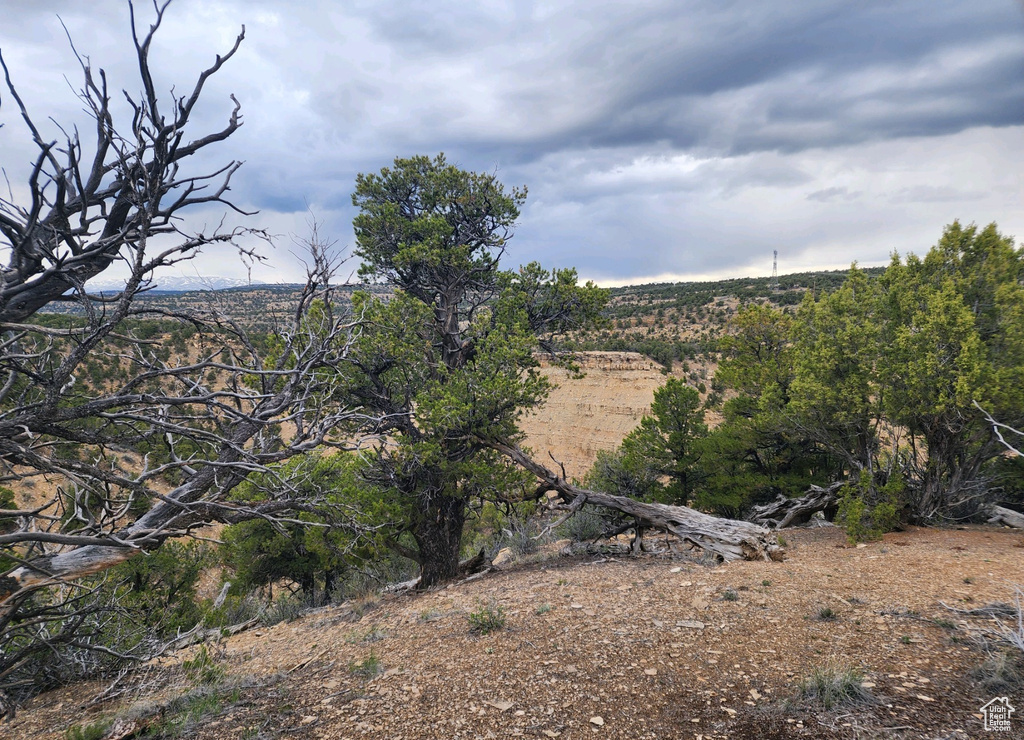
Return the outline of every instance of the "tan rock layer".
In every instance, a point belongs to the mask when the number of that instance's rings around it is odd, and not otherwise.
[[[641,354],[632,352],[580,352],[579,363],[586,375],[579,379],[572,379],[566,370],[542,362],[543,371],[556,386],[545,405],[523,420],[522,426],[527,436],[526,444],[538,458],[548,459],[548,453],[564,465],[567,476],[581,478],[593,464],[598,450],[614,450],[649,410],[655,390],[666,381],[658,363]]]

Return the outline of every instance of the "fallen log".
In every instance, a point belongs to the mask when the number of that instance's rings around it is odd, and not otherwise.
[[[986,516],[990,517],[987,521],[994,524],[1002,524],[1006,526],[1024,529],[1024,514],[993,504],[988,504],[983,510]]]
[[[750,522],[715,517],[687,507],[641,502],[630,498],[582,488],[572,484],[532,458],[515,445],[500,441],[480,440],[487,446],[505,455],[536,476],[541,482],[539,491],[556,491],[568,502],[579,502],[581,497],[589,504],[619,511],[635,518],[639,526],[668,532],[683,541],[727,561],[734,560],[782,560],[785,550],[779,545],[777,537],[766,528]]]
[[[778,529],[807,523],[814,514],[820,511],[825,513],[825,518],[830,520],[834,517],[838,504],[839,492],[846,482],[838,482],[824,488],[812,484],[806,494],[797,498],[788,498],[780,494],[776,501],[768,504],[753,507],[748,520],[767,527]]]

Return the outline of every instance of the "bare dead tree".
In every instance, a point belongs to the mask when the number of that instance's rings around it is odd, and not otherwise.
[[[85,83],[78,94],[95,125],[95,145],[87,156],[76,128],[67,128],[63,141],[46,141],[18,91],[11,71],[0,54],[8,95],[37,149],[24,200],[0,197],[0,251],[8,256],[0,277],[0,485],[24,491],[53,487],[54,494],[0,512],[0,696],[42,646],[55,652],[58,644],[100,649],[74,627],[105,608],[88,599],[81,580],[215,521],[232,523],[257,517],[285,520],[319,505],[280,477],[280,462],[330,443],[336,426],[359,421],[337,399],[335,374],[327,371],[343,358],[359,326],[348,313],[340,312],[330,284],[337,263],[313,231],[306,286],[270,336],[252,336],[239,321],[214,309],[184,312],[155,309],[139,297],[152,287],[155,271],[192,258],[206,245],[235,246],[244,256],[257,256],[242,240],[266,235],[242,228],[190,234],[181,225],[185,209],[216,203],[237,210],[225,197],[240,162],[195,172],[195,156],[230,137],[242,123],[235,96],[224,128],[196,135],[191,118],[208,80],[237,52],[245,32],[199,76],[188,94],[162,97],[155,87],[150,65],[152,44],[169,4],[154,2],[155,22],[140,35],[133,5],[129,4],[141,93],[123,92],[132,112],[130,123],[116,123],[106,75],[78,55]],[[169,358],[141,319],[186,323],[193,333],[185,357]],[[85,282],[118,262],[128,267],[125,288],[115,296],[89,295]],[[256,473],[276,479],[275,492],[251,501],[228,500],[237,484]],[[113,372],[99,382],[86,368],[101,359]],[[59,319],[40,310],[57,305],[69,306],[72,314]]]
[[[1024,456],[1020,449],[1020,442],[1012,442],[1006,438],[1024,440],[1024,432],[1016,428],[996,420],[979,404],[975,400],[974,405],[983,415],[991,427],[994,435],[999,443],[1015,456],[1020,457]],[[1017,528],[1024,529],[1024,514],[989,502],[983,507],[985,514],[989,517],[988,522]]]

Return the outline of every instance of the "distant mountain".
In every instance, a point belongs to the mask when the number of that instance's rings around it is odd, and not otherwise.
[[[216,276],[205,277],[195,276],[164,276],[155,278],[153,292],[171,292],[175,293],[196,291],[215,290],[263,285],[261,282],[250,283],[247,279],[232,278]],[[91,292],[108,292],[121,290],[124,286],[124,280],[107,280],[90,281],[87,286]]]

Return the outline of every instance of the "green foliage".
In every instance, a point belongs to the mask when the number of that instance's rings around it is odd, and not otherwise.
[[[587,479],[587,484],[595,488],[635,498],[673,504],[687,505],[704,474],[699,465],[703,452],[700,442],[707,434],[698,392],[678,379],[671,378],[655,392],[650,415],[643,417],[639,426],[625,438],[619,449],[612,453],[600,451]]]
[[[526,189],[513,189],[509,195],[494,175],[468,172],[449,164],[442,153],[433,159],[423,156],[395,160],[393,168],[382,168],[379,174],[358,174],[352,201],[360,211],[353,223],[357,243],[356,256],[362,260],[361,275],[385,280],[431,305],[439,291],[451,280],[446,275],[470,276],[494,274],[498,257],[494,252],[502,250],[526,198]]]
[[[1024,420],[1024,266],[1024,254],[992,224],[981,230],[955,222],[946,228],[938,244],[922,259],[911,254],[904,262],[895,257],[880,282],[883,292],[880,310],[883,327],[878,369],[886,413],[893,423],[904,426],[928,453],[912,459],[914,513],[921,518],[956,512],[955,506],[974,497],[984,466],[1002,452],[985,420],[972,405],[976,401],[1001,420],[1014,426]]]
[[[528,518],[513,517],[508,520],[507,525],[502,531],[502,541],[503,546],[509,547],[514,554],[518,556],[530,555],[538,550],[539,544],[537,537],[540,533],[536,521]]]
[[[875,485],[868,471],[864,471],[856,482],[843,487],[840,493],[837,521],[845,530],[850,542],[863,542],[881,539],[882,535],[896,529],[900,524],[905,486],[901,478],[895,476],[890,478],[884,486],[879,487]]]
[[[556,532],[560,537],[569,539],[573,542],[585,542],[597,539],[606,531],[606,521],[600,509],[592,506],[584,505],[572,516],[556,528]]]
[[[199,684],[211,684],[219,682],[225,675],[225,668],[217,662],[210,650],[203,643],[192,657],[182,662],[182,667],[187,677],[192,681]]]
[[[13,510],[17,509],[16,501],[14,492],[8,488],[0,486],[0,509]],[[17,519],[14,517],[6,517],[0,516],[0,534],[4,534],[12,532],[17,529]],[[0,549],[0,572],[5,572],[16,564],[17,560],[5,554],[5,549]]]
[[[364,480],[394,492],[413,542],[412,553],[422,566],[421,585],[428,586],[455,575],[469,506],[477,500],[506,501],[519,499],[529,478],[489,449],[481,440],[519,440],[519,416],[545,399],[550,384],[537,368],[536,350],[556,351],[562,334],[596,320],[607,294],[591,284],[579,286],[575,270],[545,270],[535,263],[511,272],[498,267],[526,194],[525,189],[507,192],[492,174],[461,171],[440,156],[396,159],[393,167],[358,176],[352,203],[360,210],[354,221],[361,275],[385,282],[395,292],[386,300],[364,292],[353,297],[353,308],[365,321],[339,372],[345,397],[358,399],[368,416],[385,418],[377,431],[389,438],[365,457]]]
[[[617,450],[611,451],[601,450],[597,451],[594,464],[585,476],[584,484],[591,488],[642,500],[654,500],[662,487],[656,467],[639,446],[635,445],[628,453],[621,445]]]
[[[506,627],[507,621],[506,613],[502,607],[492,602],[482,605],[475,611],[470,612],[467,616],[471,633],[485,635],[501,630]]]
[[[263,616],[266,610],[262,602],[253,594],[238,595],[229,593],[219,607],[214,608],[211,602],[201,605],[203,626],[208,628],[233,626]]]
[[[110,572],[111,581],[118,584],[116,589],[119,606],[130,612],[139,623],[165,637],[189,630],[203,619],[202,611],[196,596],[196,586],[203,571],[215,562],[210,548],[205,543],[172,541],[153,551],[144,553],[112,568]]]
[[[875,369],[878,354],[880,329],[876,314],[879,293],[877,284],[869,282],[865,273],[853,267],[841,289],[816,299],[808,293],[800,307],[794,329],[794,374],[788,411],[808,437],[843,463],[847,469],[871,469],[877,457],[879,444],[877,431],[881,415],[879,404],[881,393]]]
[[[667,482],[655,496],[661,502],[687,505],[704,475],[699,465],[703,452],[699,442],[708,432],[697,390],[672,377],[655,392],[650,415],[643,418],[639,427],[624,439],[622,447],[625,457],[645,457],[650,460],[657,476],[667,478]]]
[[[303,513],[297,522],[274,526],[264,519],[255,519],[225,528],[222,536],[225,543],[221,551],[225,562],[234,572],[233,588],[245,592],[286,579],[297,583],[307,601],[324,600],[354,565],[374,559],[386,550],[386,537],[400,529],[403,515],[400,506],[387,490],[369,484],[360,476],[365,463],[353,455],[340,453],[326,456],[310,455],[294,459],[285,465],[277,476],[253,479],[240,486],[234,497],[242,500],[260,500],[263,489],[277,485],[280,480],[290,480],[291,495],[312,500],[319,496],[326,500],[318,510]]]
[[[834,621],[838,619],[838,614],[831,607],[825,606],[818,609],[816,616],[819,621]]]
[[[875,538],[909,514],[916,519],[969,514],[987,478],[1003,474],[1013,497],[1020,472],[999,461],[1001,450],[974,401],[1010,425],[1024,422],[1024,253],[991,225],[981,230],[954,222],[926,257],[896,258],[879,279],[853,267],[840,289],[818,295],[806,293],[795,317],[765,305],[746,306],[732,320],[729,335],[721,340],[722,357],[714,386],[731,388],[736,395],[724,404],[724,423],[707,437],[702,459],[711,473],[694,498],[699,506],[732,515],[758,500],[802,493],[808,484],[852,477],[855,481],[844,493],[840,515],[852,539]]]
[[[780,405],[788,402],[788,390],[793,378],[793,352],[791,342],[794,321],[790,315],[762,304],[752,304],[740,310],[730,323],[732,332],[720,341],[722,358],[715,377],[722,383],[752,398],[771,400]]]
[[[223,701],[229,695],[222,695],[213,685],[203,685],[184,693],[171,701],[162,713],[158,722],[150,726],[148,733],[157,737],[165,738],[192,737],[199,724],[210,716],[221,712]]]
[[[365,679],[371,679],[383,672],[383,667],[378,657],[372,649],[368,656],[360,661],[349,664],[349,674]]]
[[[65,740],[101,740],[105,737],[113,722],[111,719],[103,719],[85,724],[75,724],[68,728],[64,733]]]
[[[282,594],[276,598],[272,604],[264,611],[261,617],[261,623],[266,626],[271,626],[284,622],[290,622],[302,616],[311,608],[310,603],[293,594]]]

